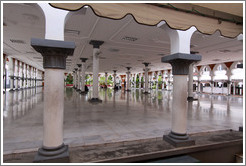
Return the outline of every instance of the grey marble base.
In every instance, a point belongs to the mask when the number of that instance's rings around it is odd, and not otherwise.
[[[69,163],[70,159],[69,158],[69,154],[68,145],[64,145],[63,143],[63,145],[55,149],[51,149],[41,148],[39,149],[37,155],[35,157],[33,162],[36,163]]]
[[[186,135],[179,135],[172,132],[171,131],[168,135],[164,135],[163,137],[163,141],[164,140],[172,145],[176,147],[180,147],[189,146],[195,145],[195,141],[193,139],[189,138],[189,136],[185,134]]]

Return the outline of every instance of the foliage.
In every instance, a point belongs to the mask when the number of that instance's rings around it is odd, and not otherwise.
[[[70,74],[69,74],[66,79],[66,81],[65,79],[66,84],[73,84],[73,76]]]

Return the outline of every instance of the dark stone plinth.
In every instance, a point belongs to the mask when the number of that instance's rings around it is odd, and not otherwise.
[[[92,47],[95,48],[100,48],[100,46],[105,42],[103,41],[96,40],[92,40],[88,43],[94,46]]]
[[[52,40],[42,39],[32,38],[31,41],[31,46],[38,52],[43,56],[43,67],[46,68],[65,69],[66,69],[66,60],[67,56],[69,56],[73,55],[75,47],[75,43],[73,42],[62,41],[56,40]]]
[[[164,140],[172,145],[176,147],[180,147],[189,146],[195,145],[195,140],[194,140],[190,138],[189,137],[187,134],[181,134],[175,133],[171,131],[168,135],[164,135],[163,137],[163,141]]]
[[[102,103],[102,100],[98,98],[92,98],[88,100],[88,102],[93,103]]]
[[[187,101],[192,102],[193,101],[197,101],[198,99],[192,97],[188,97],[187,100]]]
[[[162,57],[161,61],[165,63],[170,63],[172,66],[172,71],[173,75],[188,75],[189,71],[189,65],[194,62],[200,61],[201,59],[201,55],[189,54],[180,53],[176,53],[174,54]]]
[[[237,68],[243,68],[243,64],[239,64],[238,63]]]
[[[10,79],[15,79],[15,76],[10,76],[9,75]]]
[[[66,163],[70,162],[69,155],[68,145],[66,145],[62,144],[62,145],[56,148],[47,148],[43,147],[39,149],[37,154],[33,162],[38,163]]]
[[[143,94],[150,94],[150,92],[144,91]]]
[[[10,89],[9,92],[14,92],[15,90],[14,89]]]
[[[243,132],[243,126],[240,126],[239,129],[240,132]]]

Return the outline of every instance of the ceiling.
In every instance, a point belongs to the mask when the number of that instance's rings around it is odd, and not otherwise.
[[[163,29],[152,26],[141,25],[135,22],[132,16],[128,15],[124,18],[120,20],[115,20],[97,17],[90,8],[84,8],[78,11],[73,12],[67,21],[65,27],[65,41],[74,41],[76,45],[75,54],[67,59],[67,67],[66,72],[72,72],[75,67],[81,62],[78,58],[88,58],[87,65],[87,72],[92,72],[92,47],[89,43],[90,40],[102,40],[105,42],[100,48],[101,52],[100,57],[100,64],[99,71],[111,73],[116,69],[119,74],[127,72],[126,66],[132,67],[132,73],[143,72],[143,62],[151,62],[151,71],[170,69],[170,65],[165,63],[161,63],[161,57],[170,54],[170,45],[168,36]],[[37,38],[44,38],[45,28],[45,22],[43,14],[35,5],[37,4],[3,3],[3,21],[6,26],[3,26],[3,52],[43,71],[42,56],[33,49],[30,45],[30,39],[34,37]],[[221,37],[219,31],[212,35],[204,35],[196,31],[191,40],[191,51],[197,51],[202,57],[202,61],[196,65],[201,65],[233,61],[243,61],[243,42],[237,40],[237,38],[232,39]]]

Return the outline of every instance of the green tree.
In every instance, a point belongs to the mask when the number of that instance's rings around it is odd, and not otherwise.
[[[70,74],[69,74],[66,79],[66,81],[65,79],[66,84],[73,84],[73,76]]]

